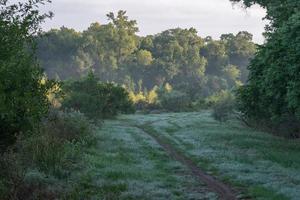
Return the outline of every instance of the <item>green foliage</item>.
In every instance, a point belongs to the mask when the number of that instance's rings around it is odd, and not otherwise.
[[[160,108],[158,96],[158,88],[156,85],[153,89],[148,92],[146,91],[141,91],[135,94],[133,91],[129,92],[129,96],[132,101],[133,102],[136,109],[138,110],[142,110],[146,111],[147,110],[151,110]]]
[[[8,200],[21,199],[56,199],[67,193],[68,186],[61,187],[61,183],[70,179],[71,172],[75,169],[75,165],[81,165],[82,156],[82,148],[94,145],[95,137],[94,133],[96,128],[83,114],[76,112],[70,112],[66,113],[61,111],[51,110],[48,117],[44,119],[40,126],[25,137],[19,137],[17,142],[12,150],[3,154],[0,159],[0,199]],[[67,185],[72,184],[68,182]]]
[[[235,102],[233,94],[232,94],[228,92],[225,92],[221,95],[217,97],[219,97],[217,101],[216,100],[213,106],[213,110],[212,114],[213,118],[221,122],[224,122],[228,120],[232,117],[233,117],[235,106]]]
[[[41,125],[39,129],[33,132],[29,138],[21,139],[22,156],[28,163],[26,164],[45,173],[48,173],[57,176],[62,176],[64,171],[71,167],[71,163],[74,162],[74,158],[76,158],[77,144],[83,145],[91,144],[93,139],[93,134],[95,130],[95,127],[91,125],[90,121],[82,114],[78,112],[68,112],[68,113],[52,110],[47,119]]]
[[[299,12],[300,6],[299,1],[294,0],[276,1],[271,1],[263,0],[258,2],[245,0],[244,3],[248,6],[254,3],[258,3],[267,9],[268,13],[267,18],[271,20],[271,25],[266,28],[267,41],[264,45],[260,46],[259,50],[249,67],[250,72],[248,84],[239,90],[238,95],[239,108],[244,113],[244,117],[248,120],[255,123],[260,126],[263,125],[280,134],[291,137],[300,137],[300,95],[299,91],[300,81],[299,77],[300,65],[300,56],[299,52],[300,44],[300,17]]]
[[[83,57],[79,59],[82,54],[81,49],[78,48],[83,44],[81,34],[76,32],[75,30],[63,27],[59,29],[53,29],[46,33],[41,35],[36,38],[37,44],[37,49],[42,49],[42,51],[37,51],[37,56],[41,62],[41,64],[50,78],[56,78],[64,80],[69,77],[80,77],[82,72],[84,74],[86,71],[86,67],[84,62],[87,58]],[[51,58],[55,57],[55,59]]]
[[[139,65],[143,65],[146,66],[151,64],[153,60],[151,52],[150,52],[146,50],[139,50],[136,57],[137,57],[137,62]]]
[[[46,112],[48,107],[48,101],[46,95],[48,88],[52,85],[48,82],[42,83],[43,74],[34,56],[34,47],[33,36],[39,32],[39,25],[46,18],[51,16],[51,14],[40,14],[36,7],[42,4],[49,1],[45,0],[35,0],[17,4],[11,4],[7,1],[0,1],[0,114],[0,149],[12,144],[15,140],[15,135],[30,129],[35,125]]]
[[[82,141],[80,140],[85,140],[84,143],[88,142],[89,137],[92,136],[95,128],[92,124],[90,120],[83,114],[77,111],[64,112],[52,109],[51,110],[46,119],[43,123],[40,132],[44,132],[46,134],[52,135],[56,137],[61,139],[63,141],[73,142],[77,143],[81,143]]]
[[[159,93],[159,101],[162,108],[168,110],[168,111],[177,112],[188,111],[186,110],[191,109],[191,101],[189,96],[185,93],[180,91],[174,90],[173,90],[169,92],[164,91]]]
[[[224,99],[228,99],[233,98],[233,96],[231,92],[227,90],[221,90],[220,92],[216,92],[216,93],[210,96],[205,99],[205,104],[209,106],[213,106],[224,100]]]
[[[124,86],[129,90],[135,94],[145,90],[149,91],[156,86],[160,86],[170,83],[174,89],[187,94],[192,102],[196,101],[200,98],[205,98],[213,94],[222,90],[229,90],[247,81],[248,71],[246,67],[256,51],[256,46],[252,41],[252,34],[242,31],[237,34],[224,34],[219,40],[205,39],[198,36],[197,32],[194,28],[184,29],[179,28],[167,30],[157,34],[144,37],[136,35],[138,30],[136,21],[128,18],[125,11],[120,11],[116,14],[112,13],[108,14],[109,24],[92,23],[86,31],[78,32],[64,27],[58,30],[52,30],[44,33],[42,37],[37,37],[38,45],[38,57],[50,78],[58,78],[65,80],[72,78],[77,80],[87,75],[89,71],[93,71],[96,77],[105,82],[114,82]]]
[[[93,73],[90,73],[87,77],[83,79],[78,81],[72,82],[65,86],[66,92],[66,96],[64,101],[62,105],[63,108],[74,109],[79,111],[83,113],[87,116],[94,119],[100,119],[113,117],[120,113],[130,113],[134,112],[133,106],[128,93],[123,87],[117,86],[111,83],[100,83]]]

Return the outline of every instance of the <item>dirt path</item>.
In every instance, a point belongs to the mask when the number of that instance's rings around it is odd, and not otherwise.
[[[220,199],[223,200],[234,200],[239,199],[235,196],[237,196],[236,192],[229,186],[218,180],[214,177],[206,173],[195,164],[192,160],[176,150],[174,147],[166,142],[156,134],[148,130],[147,130],[146,126],[150,126],[150,125],[155,122],[152,122],[145,124],[142,126],[137,126],[137,128],[141,129],[143,132],[151,136],[173,159],[175,159],[187,167],[196,178],[207,185],[208,188],[212,191],[218,194]]]

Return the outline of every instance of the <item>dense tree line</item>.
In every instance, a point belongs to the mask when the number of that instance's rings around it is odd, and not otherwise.
[[[260,0],[256,1],[250,0],[244,0],[243,3],[248,7],[256,3],[267,9],[267,14],[266,18],[270,20],[270,24],[266,27],[266,43],[260,46],[256,55],[249,67],[250,72],[249,81],[247,85],[241,88],[238,94],[240,110],[244,113],[244,117],[248,120],[268,127],[279,133],[283,133],[288,136],[296,137],[300,136],[300,55],[300,2],[297,0]]]
[[[146,90],[148,91],[157,86],[161,86],[167,83],[171,84],[174,90],[178,90],[185,93],[193,99],[200,97],[206,97],[222,90],[229,90],[243,83],[247,80],[248,72],[246,67],[256,51],[256,46],[252,41],[252,35],[247,32],[240,32],[236,35],[232,34],[223,34],[219,40],[213,40],[211,37],[203,38],[197,35],[197,31],[194,28],[186,29],[177,28],[164,31],[158,34],[141,37],[137,35],[138,29],[136,21],[129,19],[125,11],[119,11],[116,15],[112,13],[107,14],[110,23],[106,24],[92,23],[87,30],[80,32],[64,27],[46,32],[37,38],[38,46],[38,57],[49,78],[57,78],[61,80],[71,79],[69,78],[77,79],[86,75],[91,69],[102,82],[115,82],[124,85],[131,91],[137,92]]]

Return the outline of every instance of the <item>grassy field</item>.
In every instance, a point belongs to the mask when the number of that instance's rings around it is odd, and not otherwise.
[[[234,121],[222,124],[212,119],[210,112],[203,112],[201,113],[188,113],[149,115],[140,115],[124,116],[123,120],[142,126],[151,132],[159,136],[178,150],[195,161],[199,167],[227,182],[233,185],[244,193],[244,195],[251,195],[250,197],[256,199],[289,199],[296,200],[300,199],[300,141],[282,139],[262,132],[255,131],[245,127]]]
[[[218,199],[217,194],[213,193],[202,183],[191,175],[188,168],[168,155],[164,150],[148,133],[154,134],[183,154],[191,159],[202,169],[238,190],[240,199],[266,199],[283,200],[287,199],[296,200],[300,199],[300,142],[287,140],[264,133],[255,131],[242,126],[236,122],[230,122],[222,124],[212,119],[209,112],[200,113],[156,114],[144,115],[130,115],[122,116],[115,120],[106,121],[97,135],[97,145],[89,148],[84,154],[84,160],[86,164],[83,171],[74,174],[77,185],[68,198],[75,199],[176,199]]]
[[[80,171],[75,176],[74,180],[79,182],[78,183],[72,194],[67,197],[69,199],[109,199],[113,200],[122,199],[180,199],[184,200],[189,199],[217,199],[216,194],[209,192],[204,184],[195,180],[184,166],[169,157],[153,139],[139,129],[130,125],[122,120],[116,120],[114,121],[106,121],[103,128],[99,132],[97,136],[98,141],[96,146],[89,148],[85,153],[85,160],[86,166],[84,172]]]

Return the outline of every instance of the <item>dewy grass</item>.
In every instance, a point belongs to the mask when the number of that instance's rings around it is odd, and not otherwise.
[[[217,199],[216,194],[209,192],[205,186],[194,179],[183,165],[169,157],[159,145],[149,136],[140,129],[122,120],[105,121],[103,128],[98,132],[97,137],[98,143],[93,147],[86,149],[85,158],[86,168],[75,176],[73,181],[78,184],[67,198],[71,199],[139,199],[180,199],[184,200],[189,199]]]
[[[245,190],[248,195],[255,199],[289,199],[296,200],[300,199],[300,142],[276,137],[266,133],[260,132],[244,127],[235,121],[224,123],[220,123],[216,121],[211,117],[211,113],[207,111],[199,113],[169,113],[157,115],[139,115],[123,116],[121,120],[127,120],[137,125],[147,125],[147,128],[159,135],[165,140],[187,156],[191,158],[203,168],[216,175],[220,178]]]

